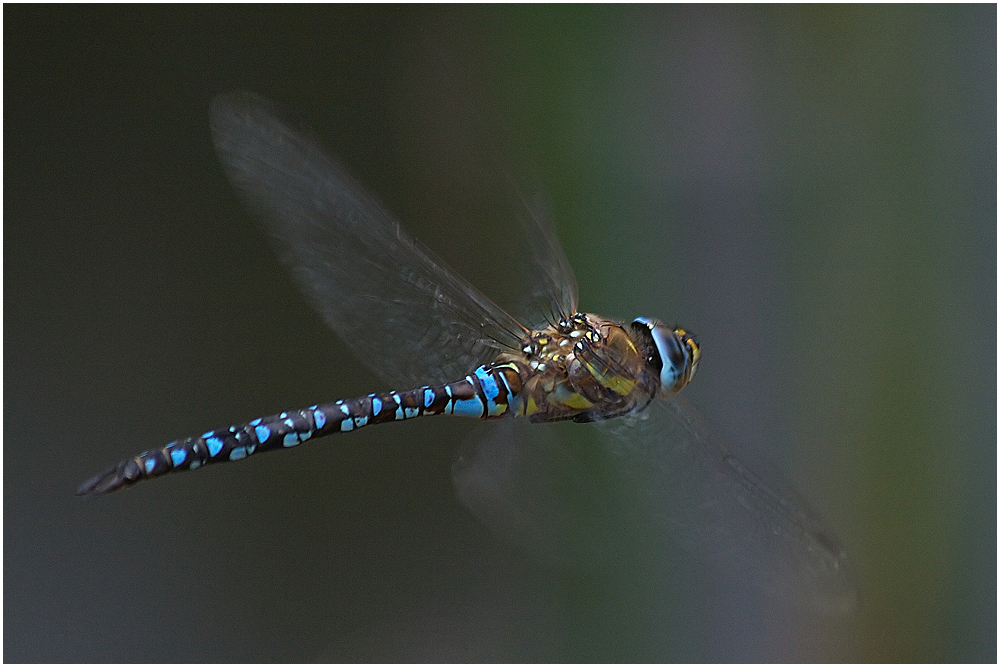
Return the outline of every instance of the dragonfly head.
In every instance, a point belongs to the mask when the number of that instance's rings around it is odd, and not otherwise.
[[[694,375],[700,358],[700,347],[695,335],[679,327],[672,328],[653,318],[639,317],[632,322],[632,329],[644,342],[648,352],[646,361],[652,371],[658,373],[660,381],[660,394],[666,396],[676,393],[690,382]]]

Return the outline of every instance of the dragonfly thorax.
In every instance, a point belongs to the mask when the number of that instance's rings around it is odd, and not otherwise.
[[[495,362],[517,368],[521,379],[517,414],[527,416],[533,421],[553,421],[569,419],[588,421],[611,418],[644,407],[660,393],[662,368],[659,352],[648,329],[640,330],[591,314],[579,313],[534,332],[525,337],[519,354],[504,354]]]

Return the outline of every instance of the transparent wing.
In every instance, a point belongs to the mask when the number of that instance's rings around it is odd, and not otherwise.
[[[653,581],[667,571],[680,572],[679,562],[711,569],[709,577],[727,592],[731,586],[825,615],[849,611],[857,601],[857,586],[850,562],[834,535],[797,495],[773,475],[766,482],[729,453],[683,400],[657,401],[636,416],[607,421],[592,428],[574,424],[544,426],[507,424],[479,442],[468,444],[454,471],[459,498],[486,524],[542,558],[556,562],[601,563],[618,571],[624,567],[643,568],[642,581]],[[697,551],[697,559],[683,556]]]
[[[284,261],[315,309],[363,362],[393,385],[410,386],[455,380],[505,348],[516,348],[524,330],[520,324],[441,262],[433,253],[406,232],[394,216],[323,149],[317,140],[272,102],[250,93],[234,92],[216,96],[211,105],[211,128],[216,149],[230,180],[248,206],[262,218]]]
[[[576,313],[578,305],[577,284],[573,270],[552,227],[549,202],[543,191],[539,190],[532,198],[519,195],[522,207],[519,217],[530,261],[522,265],[528,272],[518,313],[522,321],[536,327],[546,322],[551,323]]]

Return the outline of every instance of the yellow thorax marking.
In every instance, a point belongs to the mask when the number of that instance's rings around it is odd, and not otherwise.
[[[607,374],[600,371],[592,364],[586,364],[588,370],[601,385],[622,396],[627,396],[633,391],[636,385],[635,379],[615,374]]]
[[[637,384],[636,378],[610,372],[605,364],[600,367],[591,362],[586,362],[585,365],[588,371],[602,386],[621,396],[627,396],[634,390]],[[614,347],[623,345],[627,347],[627,354],[622,356],[626,358],[637,357],[639,353],[631,339],[622,335],[613,335],[608,337],[608,342]]]

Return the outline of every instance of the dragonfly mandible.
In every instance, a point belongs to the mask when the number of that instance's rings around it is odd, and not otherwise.
[[[518,424],[567,421],[600,423],[606,436],[620,443],[644,471],[649,486],[682,501],[659,519],[683,540],[705,543],[728,531],[751,535],[724,538],[719,544],[730,547],[754,540],[767,545],[773,578],[816,591],[829,607],[844,606],[854,599],[847,555],[829,530],[793,495],[779,493],[735,459],[684,405],[671,399],[695,376],[701,349],[693,333],[644,316],[626,323],[578,311],[576,278],[552,230],[534,215],[524,217],[535,282],[531,296],[546,321],[520,322],[467,282],[406,231],[396,218],[327,152],[312,134],[271,101],[247,92],[232,92],[215,97],[210,108],[213,141],[232,184],[278,244],[282,259],[315,309],[363,362],[398,389],[279,413],[185,438],[120,461],[80,485],[78,495],[102,495],[150,478],[216,463],[241,460],[259,452],[295,447],[310,440],[378,424],[446,413],[503,423],[486,441],[494,444],[518,438],[509,431]],[[482,520],[495,525],[496,480],[481,485],[482,470],[467,461],[455,471],[460,497]],[[528,501],[507,498],[510,511],[531,513]]]

